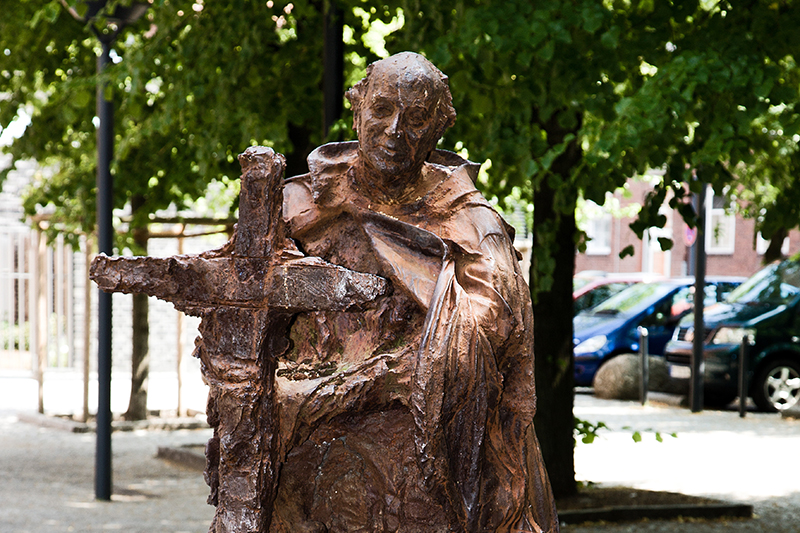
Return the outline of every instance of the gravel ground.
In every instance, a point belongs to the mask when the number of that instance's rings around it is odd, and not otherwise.
[[[598,524],[562,527],[564,533],[617,532],[800,532],[800,462],[794,459],[800,447],[800,421],[783,419],[776,415],[750,413],[742,420],[735,411],[705,411],[696,415],[657,399],[644,408],[633,402],[600,400],[585,394],[576,395],[576,416],[596,422],[603,421],[611,428],[592,444],[578,444],[575,455],[577,479],[607,486],[629,486],[642,489],[680,492],[754,505],[756,518],[745,520],[710,521],[653,521],[630,524]],[[206,504],[207,488],[200,473],[155,458],[158,447],[205,443],[211,430],[114,432],[113,439],[114,471],[114,495],[111,502],[97,502],[94,498],[94,434],[76,434],[18,421],[15,409],[0,403],[0,533],[26,533],[121,531],[132,533],[206,533],[214,511]],[[630,435],[636,430],[642,431],[642,442],[635,443]],[[664,443],[656,442],[654,431],[662,432]],[[23,405],[21,410],[32,411],[34,407]],[[675,431],[677,438],[666,436]]]
[[[208,491],[200,473],[167,463],[155,457],[158,447],[204,442],[211,436],[209,430],[115,432],[112,439],[114,495],[111,502],[97,502],[94,497],[94,464],[95,434],[79,434],[18,422],[16,417],[6,412],[0,414],[0,498],[0,533],[36,533],[122,531],[128,533],[206,533],[213,515],[213,508],[205,504]]]

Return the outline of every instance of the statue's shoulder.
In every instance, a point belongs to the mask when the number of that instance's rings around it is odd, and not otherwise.
[[[316,177],[331,176],[340,176],[345,173],[355,163],[358,153],[358,141],[349,141],[347,142],[341,142],[329,143],[318,147],[310,153],[307,159],[309,168],[309,174]]]
[[[491,209],[490,205],[476,188],[475,184],[480,168],[480,164],[465,159],[455,153],[442,150],[434,150],[426,161],[426,172],[434,174],[435,178],[429,181],[437,183],[436,187],[430,192],[428,201],[446,214],[461,211],[462,209],[479,206]]]
[[[442,228],[443,235],[458,243],[466,250],[478,254],[481,244],[489,235],[496,235],[513,242],[515,230],[499,214],[475,186],[481,164],[467,160],[452,152],[436,149],[427,161],[444,172],[444,177],[433,194],[434,202],[444,214]]]
[[[451,151],[437,149],[431,152],[426,162],[439,167],[444,167],[451,174],[455,173],[460,176],[468,177],[470,182],[474,184],[477,179],[481,164],[470,161]]]
[[[358,142],[342,142],[323,145],[315,149],[308,157],[309,173],[290,177],[285,179],[283,213],[293,232],[297,232],[326,218],[335,214],[335,208],[344,201],[346,195],[347,173],[356,161],[358,149]]]
[[[324,144],[318,147],[310,153],[307,159],[309,169],[308,173],[296,176],[288,177],[285,182],[288,189],[300,186],[307,190],[311,194],[315,201],[325,201],[325,197],[330,195],[339,185],[344,183],[349,170],[356,162],[359,144],[355,141]]]

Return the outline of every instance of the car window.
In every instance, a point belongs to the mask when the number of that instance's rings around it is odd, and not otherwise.
[[[739,285],[739,283],[729,282],[721,282],[716,285],[716,296],[714,300],[710,303],[706,301],[707,306],[717,302],[721,302],[727,300],[730,295]]]
[[[583,310],[590,309],[626,288],[632,284],[632,282],[611,282],[593,288],[577,298],[574,303],[574,312],[577,313]]]
[[[595,314],[607,315],[628,314],[634,312],[660,294],[664,294],[670,288],[658,283],[637,283],[604,301],[590,311],[590,313]]]
[[[691,310],[694,305],[694,299],[695,287],[690,285],[678,290],[673,296],[671,301],[670,314],[672,316],[680,316]],[[708,286],[706,286],[706,302],[708,299]]]
[[[729,294],[728,301],[732,303],[748,303],[755,302],[777,304],[785,304],[795,299],[800,293],[800,262],[789,260],[766,267],[757,273]]]
[[[674,297],[666,298],[656,304],[648,315],[644,317],[640,325],[647,328],[667,325],[671,320],[673,316],[673,305],[675,302],[675,295],[672,296]]]
[[[710,306],[724,299],[738,284],[727,282],[721,282],[719,283],[707,283],[704,287],[705,298],[703,303],[704,307]],[[673,297],[673,314],[679,314],[694,307],[694,303],[695,285],[689,285],[679,290]]]

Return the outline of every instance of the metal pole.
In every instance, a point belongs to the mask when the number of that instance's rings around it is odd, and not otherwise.
[[[112,484],[111,417],[110,398],[111,393],[112,339],[111,335],[112,319],[112,294],[98,290],[98,396],[95,488],[96,500],[111,500]],[[98,80],[97,91],[97,113],[99,120],[99,126],[97,132],[97,207],[98,251],[107,255],[113,255],[113,224],[112,220],[113,200],[113,183],[110,171],[110,166],[113,155],[113,103],[105,98],[105,85]],[[101,39],[102,53],[97,60],[97,72],[99,77],[110,62],[110,50],[113,39]]]
[[[741,344],[739,358],[738,392],[739,396],[739,417],[744,418],[746,414],[746,410],[748,394],[748,370],[749,348],[752,343],[752,339],[751,335],[744,335]]]
[[[47,311],[47,247],[46,236],[37,227],[37,245],[35,278],[36,282],[36,305],[35,310],[36,322],[34,339],[36,344],[37,361],[38,407],[39,413],[44,413],[44,374],[47,367],[48,358],[47,341],[48,316]]]
[[[640,347],[640,367],[641,371],[640,380],[640,400],[642,405],[646,405],[649,385],[649,333],[646,327],[639,327]]]
[[[706,193],[707,185],[702,184],[698,199],[698,207],[695,266],[694,329],[693,350],[691,362],[691,381],[690,386],[691,400],[690,404],[691,412],[696,413],[702,411],[704,402],[703,393],[704,378],[703,345],[705,339],[704,328],[704,304],[706,264],[705,247]]]

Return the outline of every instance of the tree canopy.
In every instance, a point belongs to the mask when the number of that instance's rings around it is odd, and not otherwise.
[[[305,171],[305,155],[322,141],[322,3],[305,1],[231,2],[224,3],[183,0],[155,1],[142,19],[120,35],[113,47],[114,64],[104,75],[107,95],[115,101],[115,207],[121,208],[135,196],[143,197],[133,224],[140,225],[152,214],[171,205],[180,208],[204,195],[212,182],[230,183],[238,177],[237,155],[250,145],[263,144],[287,154],[289,174]],[[33,118],[23,136],[6,149],[17,159],[36,159],[51,171],[25,199],[29,214],[45,206],[52,211],[52,227],[69,232],[90,231],[94,222],[96,58],[100,45],[88,26],[72,19],[67,8],[69,3],[79,15],[86,7],[78,1],[42,3],[22,0],[0,23],[0,93],[3,97],[0,126],[6,127],[21,114]],[[397,12],[363,9],[357,0],[344,10],[348,50],[345,72],[347,80],[359,79],[368,61],[379,59],[369,46],[380,47],[380,22],[390,28]],[[109,31],[106,18],[90,22],[102,32]],[[331,135],[349,135],[344,121]],[[110,2],[106,12],[113,12],[115,2]]]

